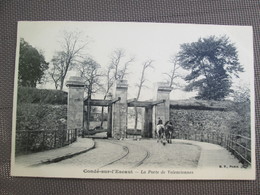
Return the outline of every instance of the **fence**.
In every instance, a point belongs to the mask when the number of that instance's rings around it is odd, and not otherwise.
[[[16,154],[20,154],[32,152],[36,152],[56,148],[62,147],[68,145],[77,140],[77,133],[78,135],[77,129],[70,129],[66,130],[20,130],[16,132],[16,144],[15,148]]]
[[[251,138],[240,135],[233,134],[215,133],[214,132],[210,133],[199,133],[201,134],[195,133],[191,134],[187,133],[181,133],[177,132],[175,135],[175,138],[181,139],[196,140],[194,141],[206,142],[210,143],[217,144],[224,147],[240,160],[241,163],[246,167],[250,165],[251,165]]]

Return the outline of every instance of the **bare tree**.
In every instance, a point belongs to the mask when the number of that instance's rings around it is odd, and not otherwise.
[[[91,112],[91,107],[90,103],[92,95],[97,92],[101,85],[100,82],[100,78],[102,75],[99,70],[100,66],[96,61],[91,58],[87,57],[81,62],[77,64],[77,69],[80,74],[80,77],[83,78],[85,85],[85,90],[87,94],[87,127],[85,128],[89,129],[90,118]]]
[[[106,83],[103,88],[104,90],[104,95],[103,99],[105,100],[110,92],[112,87],[115,83],[117,80],[121,80],[125,79],[128,73],[127,70],[128,70],[128,66],[133,62],[134,62],[134,57],[128,58],[130,59],[125,60],[126,54],[125,56],[125,51],[122,49],[117,49],[112,53],[111,57],[111,61],[109,65],[106,69],[105,75],[105,79]],[[104,107],[102,107],[101,116],[101,128],[103,125],[103,119]]]
[[[111,58],[111,62],[109,68],[114,71],[113,72],[114,81],[117,80],[121,80],[125,78],[128,73],[127,72],[128,66],[134,61],[134,57],[130,58],[125,61],[124,58],[126,57],[125,52],[123,49],[116,49],[112,54]]]
[[[175,82],[176,79],[181,78],[181,76],[179,72],[177,71],[181,68],[178,63],[178,59],[176,55],[173,56],[169,58],[171,59],[169,61],[172,65],[172,67],[169,73],[164,73],[167,77],[166,81],[169,83],[169,87],[177,88],[181,88],[181,85],[179,83]]]
[[[111,59],[111,63],[109,67],[109,68],[114,69],[114,80],[117,80],[118,78],[118,72],[120,61],[124,55],[125,55],[123,50],[122,49],[119,49],[115,50],[112,54]]]
[[[100,71],[100,67],[101,67],[96,61],[89,57],[88,57],[83,60],[83,61],[78,63],[76,67],[76,68],[79,73],[81,78],[83,78],[85,85],[85,91],[87,95],[88,98],[91,98],[92,94],[96,93],[99,89],[101,85],[101,76],[103,76]]]
[[[128,71],[128,66],[134,61],[134,57],[131,58],[127,61],[125,62],[123,66],[118,72],[118,79],[116,80],[121,80],[125,79],[126,75],[128,74],[127,69]]]
[[[145,75],[146,72],[148,68],[153,68],[152,64],[153,62],[152,60],[148,60],[143,63],[143,64],[141,76],[139,82],[139,84],[137,84],[138,90],[136,100],[138,100],[140,96],[141,92],[142,89],[146,80]],[[135,131],[137,130],[138,116],[138,110],[136,106],[135,108],[135,125],[134,127]]]
[[[54,68],[52,69],[51,74],[52,79],[55,83],[55,87],[59,86],[59,90],[63,90],[64,81],[66,77],[68,71],[72,69],[74,66],[76,62],[77,58],[81,57],[82,56],[81,51],[86,47],[87,43],[87,42],[80,39],[82,35],[78,32],[68,32],[64,31],[64,36],[60,44],[61,45],[61,49],[60,51],[55,53],[52,60]]]
[[[63,75],[64,66],[65,66],[62,52],[58,52],[56,55],[56,57],[55,55],[51,61],[52,65],[52,66],[48,73],[51,79],[54,83],[55,85],[55,89],[58,89],[60,85],[61,76]]]
[[[112,73],[113,66],[112,68],[112,66],[108,66],[106,70],[106,73],[104,74],[105,76],[105,83],[106,83],[104,87],[103,86],[104,91],[104,95],[103,99],[106,100],[109,93],[114,83],[114,77]],[[100,127],[103,127],[104,115],[104,108],[102,105],[101,116],[101,122]]]

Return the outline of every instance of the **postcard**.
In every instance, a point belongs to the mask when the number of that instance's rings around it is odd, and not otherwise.
[[[189,24],[118,22],[32,21],[19,21],[18,25],[13,113],[11,176],[34,177],[117,179],[192,180],[255,180],[255,131],[253,31],[252,26],[241,26]]]

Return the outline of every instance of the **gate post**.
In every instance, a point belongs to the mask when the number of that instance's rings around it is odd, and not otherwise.
[[[154,118],[154,124],[156,128],[156,126],[159,118],[163,121],[163,125],[166,121],[169,121],[170,111],[170,92],[171,92],[173,88],[168,86],[170,85],[168,84],[163,82],[159,82],[155,84],[155,92],[154,99],[155,101],[160,100],[165,100],[165,102],[160,104],[156,105],[154,109],[155,109],[154,115],[153,120]],[[153,134],[154,136],[154,132],[153,130]]]
[[[80,129],[82,132],[83,130],[83,117],[84,97],[84,87],[85,85],[81,78],[73,76],[69,78],[69,79],[66,83],[66,85],[69,89],[68,96],[67,115],[67,129]]]
[[[153,106],[147,106],[146,108],[145,106],[144,121],[144,129],[143,136],[148,138],[152,138],[153,132],[152,134],[153,124],[152,120],[153,116]]]
[[[121,98],[120,101],[116,102],[113,106],[112,113],[113,111],[112,124],[112,137],[117,138],[123,138],[126,136],[127,122],[127,93],[128,85],[126,80],[118,80],[115,85],[114,98],[118,98],[119,97]]]

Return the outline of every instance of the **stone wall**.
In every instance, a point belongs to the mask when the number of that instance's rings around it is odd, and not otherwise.
[[[250,137],[250,118],[246,118],[234,109],[235,103],[233,109],[232,106],[219,108],[205,107],[200,107],[196,108],[188,106],[182,106],[176,107],[171,106],[170,113],[170,120],[173,121],[175,132],[187,134],[200,133],[208,133],[212,132],[221,133],[229,133],[238,134]]]

